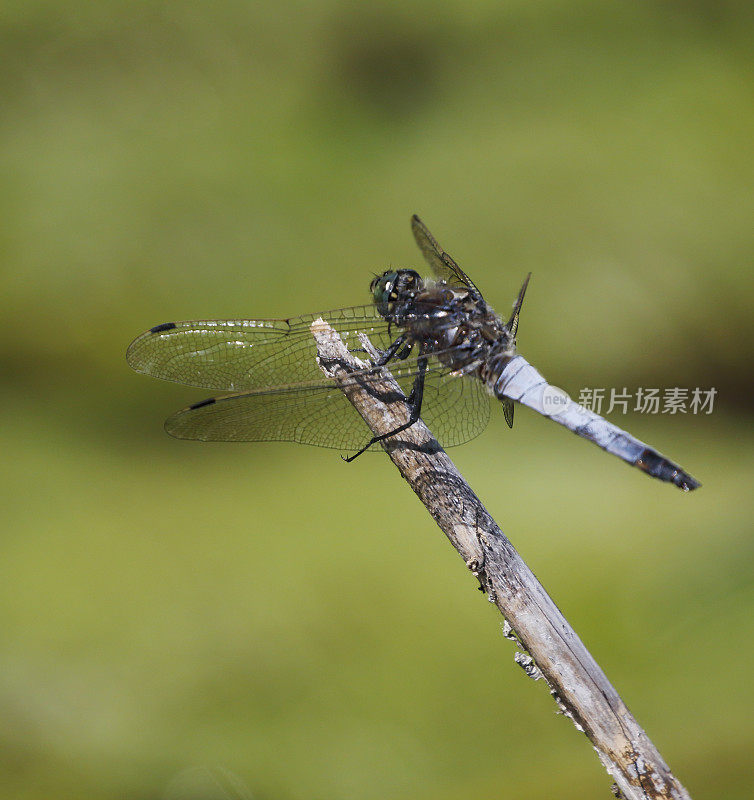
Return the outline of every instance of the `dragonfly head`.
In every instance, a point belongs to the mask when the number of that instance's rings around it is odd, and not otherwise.
[[[416,271],[409,269],[387,270],[380,276],[375,276],[370,285],[370,290],[373,295],[374,302],[380,314],[386,318],[393,314],[395,304],[412,300],[416,294],[423,289],[423,282],[420,276]]]

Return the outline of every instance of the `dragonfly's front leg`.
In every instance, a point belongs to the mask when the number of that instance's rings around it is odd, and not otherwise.
[[[410,350],[410,347],[406,346],[406,334],[402,334],[393,341],[386,350],[382,351],[375,348],[377,358],[373,362],[373,366],[378,367],[383,367],[397,355],[400,358],[405,358]]]
[[[354,455],[343,458],[346,462],[350,463],[374,444],[400,433],[414,425],[419,419],[422,405],[424,384],[427,365],[427,357],[419,356],[417,360],[418,371],[413,384],[412,390],[406,401],[410,411],[407,422],[386,433],[375,436]],[[395,341],[385,353],[386,353],[396,344]]]

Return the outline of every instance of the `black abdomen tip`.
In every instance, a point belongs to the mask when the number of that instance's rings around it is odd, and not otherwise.
[[[674,483],[684,491],[688,492],[700,487],[702,484],[697,480],[688,474],[680,470],[679,473]]]
[[[672,483],[687,492],[695,489],[701,486],[700,482],[687,473],[678,466],[655,451],[647,448],[642,453],[639,459],[635,462],[637,466],[648,474],[658,479]]]

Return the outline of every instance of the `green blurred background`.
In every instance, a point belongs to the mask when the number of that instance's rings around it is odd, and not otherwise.
[[[370,274],[391,265],[419,265],[408,220],[417,211],[502,313],[507,311],[527,271],[533,272],[519,332],[520,349],[550,380],[575,394],[582,387],[717,387],[714,414],[612,417],[687,467],[705,486],[690,496],[647,478],[522,408],[510,433],[497,412],[487,434],[452,453],[468,480],[554,597],[694,798],[750,798],[754,738],[751,363],[754,233],[753,7],[747,2],[391,2],[169,3],[108,0],[94,4],[6,0],[0,13],[2,104],[0,108],[0,266],[2,274],[3,519],[0,562],[0,786],[12,798],[249,798],[268,800],[384,798],[608,797],[609,781],[587,742],[513,663],[514,650],[461,561],[383,455],[344,464],[335,452],[287,445],[205,445],[169,440],[160,427],[166,414],[208,393],[133,375],[123,360],[128,341],[149,326],[171,319],[289,315],[367,301]]]

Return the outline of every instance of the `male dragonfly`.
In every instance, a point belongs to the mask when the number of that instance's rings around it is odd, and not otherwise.
[[[494,313],[470,278],[437,242],[416,214],[411,221],[414,237],[435,278],[423,279],[412,269],[390,269],[370,282],[373,303],[288,319],[183,321],[158,324],[134,340],[127,351],[127,362],[137,371],[166,380],[233,393],[199,402],[173,414],[165,423],[166,432],[177,438],[207,441],[292,441],[351,452],[351,460],[381,439],[401,433],[421,416],[443,446],[458,445],[479,435],[488,423],[491,396],[500,400],[507,423],[512,428],[515,401],[537,411],[650,475],[689,491],[701,485],[695,478],[651,447],[569,398],[564,392],[552,386],[515,350],[519,315],[530,276],[525,279],[507,323]],[[379,367],[388,366],[403,389],[410,414],[408,423],[384,436],[367,439],[363,422],[340,390],[319,371],[311,324],[320,317],[330,324],[353,352],[365,352],[360,334],[368,337],[379,355],[367,368],[353,373],[350,379],[362,383],[379,377]]]

